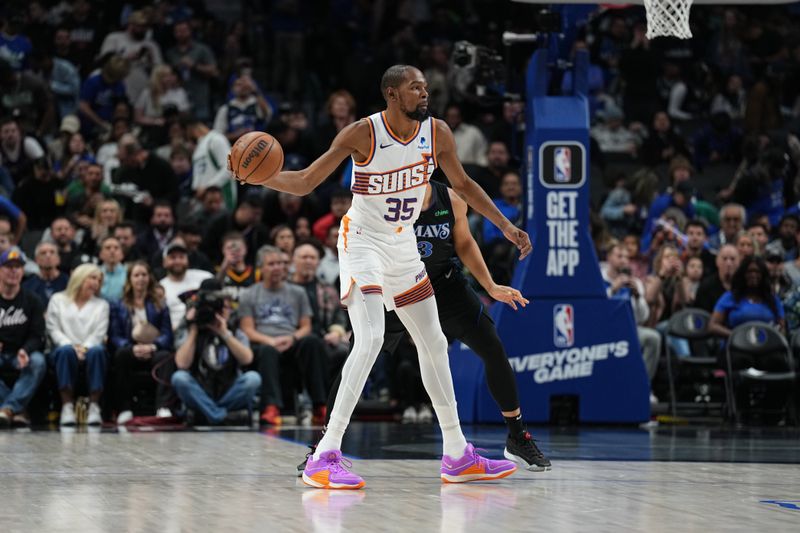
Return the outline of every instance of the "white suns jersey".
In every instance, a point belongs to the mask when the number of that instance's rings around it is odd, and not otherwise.
[[[436,166],[435,151],[435,129],[432,117],[419,122],[415,131],[409,139],[403,140],[391,130],[384,112],[379,112],[366,118],[370,127],[371,147],[369,157],[362,163],[353,162],[353,171],[351,185],[353,200],[348,216],[353,222],[365,228],[381,232],[395,232],[413,225],[421,211],[426,187]]]

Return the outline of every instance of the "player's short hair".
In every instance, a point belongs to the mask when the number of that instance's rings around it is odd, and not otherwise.
[[[415,67],[408,65],[398,64],[390,67],[383,73],[381,80],[381,92],[385,100],[387,97],[387,90],[391,87],[396,88],[405,80],[406,74],[410,69],[414,69]]]

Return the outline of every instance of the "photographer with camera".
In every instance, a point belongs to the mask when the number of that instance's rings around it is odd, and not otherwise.
[[[628,251],[626,246],[614,241],[607,253],[607,266],[601,271],[606,286],[608,297],[614,299],[629,300],[632,307],[634,319],[637,325],[637,334],[648,377],[651,382],[656,372],[661,351],[661,335],[657,330],[644,326],[650,316],[650,310],[645,295],[645,290],[642,281],[632,276],[629,261]],[[651,393],[651,403],[657,402],[655,396]]]
[[[246,336],[238,329],[235,334],[227,328],[231,310],[229,299],[222,291],[222,284],[214,278],[203,281],[198,291],[188,299],[185,320],[188,325],[186,338],[180,344],[175,357],[175,362],[178,369],[172,376],[171,382],[177,394],[188,408],[202,413],[210,424],[222,423],[229,412],[250,408],[261,385],[261,378],[256,371],[241,372],[242,367],[252,364],[253,354]]]

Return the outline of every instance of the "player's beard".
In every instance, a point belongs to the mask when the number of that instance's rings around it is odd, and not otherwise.
[[[419,121],[423,121],[430,116],[429,111],[427,106],[419,106],[413,111],[405,111],[406,116],[413,120]]]

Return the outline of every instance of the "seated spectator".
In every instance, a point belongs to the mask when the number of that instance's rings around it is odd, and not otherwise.
[[[352,203],[352,191],[341,189],[333,192],[330,201],[330,212],[317,220],[313,225],[313,236],[321,242],[324,241],[329,227],[334,226],[338,227],[342,218],[350,208]]]
[[[189,223],[182,223],[177,226],[176,240],[180,240],[186,247],[188,254],[189,268],[203,270],[214,273],[216,269],[207,256],[199,249],[202,242],[202,234],[199,228],[195,224]],[[151,260],[151,265],[156,261]]]
[[[45,326],[44,321],[44,307],[38,297],[21,286],[25,261],[24,256],[18,248],[13,247],[0,254],[0,317],[5,317],[0,323],[0,369],[13,369],[15,375],[12,384],[0,379],[0,429],[7,428],[12,425],[27,427],[30,423],[26,413],[26,407],[34,395],[46,372],[46,362],[43,354]]]
[[[278,248],[289,255],[291,257],[296,243],[296,239],[293,230],[287,225],[282,224],[273,228],[270,234],[270,244]]]
[[[648,323],[654,326],[669,319],[675,313],[685,306],[686,298],[681,281],[684,274],[684,266],[680,258],[679,252],[675,246],[665,243],[656,253],[653,263],[653,274],[647,277],[645,281],[646,297],[650,310]]]
[[[73,134],[80,132],[81,127],[79,118],[73,113],[62,118],[57,135],[47,143],[46,152],[52,160],[62,160],[64,156],[68,151],[68,146]]]
[[[253,352],[250,348],[248,339],[238,327],[235,334],[228,329],[230,305],[226,304],[210,323],[198,323],[198,309],[194,306],[187,311],[188,334],[176,351],[175,362],[178,370],[172,375],[171,383],[179,397],[187,407],[201,413],[211,425],[222,423],[230,412],[243,409],[251,409],[263,380],[257,371],[241,371],[253,363]],[[202,284],[199,291],[218,291],[222,288],[218,280],[207,279]]]
[[[637,327],[637,333],[648,378],[651,382],[656,373],[661,350],[661,335],[653,328],[645,327],[649,317],[649,307],[645,297],[645,290],[641,280],[631,276],[628,260],[627,249],[618,243],[614,243],[607,254],[607,268],[601,271],[609,298],[626,300],[630,302]],[[658,402],[651,391],[651,403]]]
[[[454,103],[448,105],[445,111],[444,120],[452,131],[456,145],[456,150],[458,158],[462,163],[468,165],[472,164],[486,167],[487,163],[486,155],[488,146],[487,141],[480,129],[475,126],[464,121],[462,115],[462,110],[460,105]]]
[[[178,206],[178,217],[182,219],[182,214],[186,213],[189,209],[191,204],[193,195],[192,188],[192,182],[193,178],[192,171],[192,162],[191,158],[192,154],[188,148],[179,144],[171,148],[168,158],[170,165],[178,180],[179,186],[180,200]]]
[[[33,177],[33,163],[45,156],[45,151],[35,138],[24,134],[17,119],[13,117],[5,117],[0,122],[0,163],[10,175],[16,188],[24,179]]]
[[[323,242],[324,254],[321,260],[317,271],[317,275],[321,281],[336,286],[339,275],[338,246],[339,227],[331,226],[328,230],[326,238]]]
[[[217,186],[210,186],[205,189],[200,197],[200,202],[189,216],[190,220],[199,228],[203,235],[209,226],[211,221],[223,215],[226,211],[223,198],[223,193],[221,188]]]
[[[242,235],[237,232],[229,232],[223,239],[222,252],[224,256],[216,277],[221,283],[226,294],[230,297],[233,310],[237,309],[242,292],[260,280],[259,272],[252,266],[246,263],[244,258],[247,254],[247,245]]]
[[[29,277],[23,282],[23,286],[26,290],[39,297],[45,308],[53,294],[60,292],[66,289],[69,277],[64,273],[59,270],[60,258],[56,245],[49,242],[41,242],[36,246],[35,253],[35,261],[38,267],[38,273]]]
[[[0,101],[0,116],[13,116],[18,118],[21,130],[35,135],[41,139],[51,132],[56,116],[56,111],[51,92],[44,81],[37,76],[29,72],[14,72],[8,65],[8,61],[0,56],[0,93],[3,97]]]
[[[100,200],[110,197],[111,191],[107,184],[103,182],[102,167],[94,162],[83,166],[78,179],[70,183],[65,190],[66,200],[66,214],[82,217],[87,228],[91,223],[91,219],[96,212],[96,208]]]
[[[293,230],[295,236],[298,241],[305,241],[313,239],[312,232],[312,226],[308,218],[304,217],[301,217],[296,220]],[[334,227],[338,229],[339,225],[338,223],[330,227]],[[328,231],[326,231],[324,236],[327,236]]]
[[[162,200],[158,200],[153,206],[148,228],[137,236],[137,244],[142,255],[148,259],[158,257],[175,235],[175,220],[172,205],[168,201]]]
[[[672,126],[671,120],[665,111],[660,111],[655,114],[653,118],[651,131],[642,144],[641,151],[642,162],[649,166],[656,166],[662,164],[668,164],[675,157],[680,155],[685,157],[689,156],[689,151],[686,145],[684,138],[676,132]]]
[[[135,225],[130,221],[125,220],[113,226],[111,233],[117,240],[120,244],[121,250],[123,254],[123,262],[126,263],[140,259],[142,257],[138,245],[135,230]]]
[[[53,166],[55,177],[66,184],[69,184],[80,179],[81,175],[81,163],[95,163],[95,160],[81,133],[77,132],[70,135],[66,149],[61,158],[57,159]]]
[[[648,218],[645,224],[642,241],[642,247],[644,251],[649,251],[651,247],[651,243],[659,232],[663,229],[663,221],[662,217],[667,210],[674,207],[681,211],[687,219],[692,219],[695,215],[695,211],[691,201],[693,190],[692,186],[686,181],[679,181],[671,192],[664,193],[655,199],[650,207]]]
[[[695,299],[694,306],[711,313],[720,297],[727,291],[731,290],[732,279],[740,263],[740,257],[737,248],[732,244],[725,244],[720,249],[716,258],[716,273],[708,276],[703,280],[698,288]]]
[[[720,231],[709,239],[709,247],[713,250],[717,250],[726,244],[730,244],[734,245],[740,233],[742,233],[746,219],[746,213],[745,209],[741,204],[730,203],[723,206],[720,210],[720,222],[721,226]]]
[[[747,231],[749,233],[755,244],[762,253],[766,253],[768,242],[769,244],[769,231],[767,225],[755,222],[751,222],[748,226]]]
[[[91,264],[84,264],[77,267],[70,277],[66,290],[53,295],[47,308],[46,317],[47,332],[53,342],[54,350],[49,356],[55,369],[62,405],[60,425],[65,426],[75,425],[74,395],[79,365],[85,363],[90,401],[87,420],[88,425],[102,425],[102,418],[99,404],[105,385],[108,360],[104,345],[109,323],[109,303],[98,296],[103,276],[99,268]]]
[[[719,113],[725,113],[734,121],[740,121],[744,119],[746,107],[747,94],[743,87],[742,77],[736,74],[730,74],[725,81],[725,87],[712,98],[710,111],[712,115]]]
[[[702,221],[696,220],[691,220],[685,225],[686,242],[682,256],[683,262],[688,265],[688,260],[695,257],[700,259],[703,265],[702,271],[706,276],[711,274],[716,271],[715,256],[711,252],[709,248],[706,230],[706,226]]]
[[[694,161],[698,168],[703,169],[706,165],[725,162],[734,163],[738,162],[741,157],[740,147],[743,135],[740,129],[732,125],[730,116],[724,112],[719,112],[712,115],[707,124],[694,136],[693,143]]]
[[[646,277],[650,268],[650,261],[640,252],[640,238],[636,235],[629,234],[625,236],[622,242],[628,252],[629,264],[632,276],[643,281]]]
[[[501,179],[511,166],[511,157],[508,146],[502,141],[495,140],[489,143],[486,155],[486,166],[466,165],[465,168],[474,181],[480,185],[490,198],[494,198],[499,196]]]
[[[686,262],[685,273],[682,279],[683,291],[686,298],[685,303],[686,307],[693,307],[700,283],[704,276],[704,265],[700,257],[695,256],[689,258]]]
[[[196,198],[202,197],[204,190],[209,187],[216,186],[222,191],[225,208],[229,211],[233,211],[237,204],[237,184],[227,166],[227,158],[231,148],[231,142],[219,132],[208,128],[204,123],[194,119],[187,119],[185,123],[188,137],[195,142],[195,147],[192,157],[192,179],[191,188]]]
[[[84,237],[82,245],[83,250],[93,254],[96,253],[99,248],[101,241],[107,237],[111,236],[112,229],[123,220],[123,213],[118,201],[111,199],[106,199],[98,202],[94,209],[93,218],[88,221],[89,223],[85,229]]]
[[[219,75],[219,71],[214,54],[208,46],[192,38],[191,22],[188,18],[184,20],[178,20],[174,23],[173,30],[175,41],[175,46],[166,52],[165,59],[180,75],[183,81],[185,89],[192,99],[193,110],[198,119],[205,121],[211,120],[210,105],[210,85]]]
[[[134,117],[135,123],[143,127],[145,131],[149,131],[148,138],[152,144],[162,144],[166,137],[161,132],[167,131],[164,127],[166,123],[165,114],[170,109],[174,112],[184,113],[190,110],[189,98],[185,90],[180,86],[179,81],[171,67],[167,65],[159,65],[152,70],[149,81],[149,86],[143,90],[134,104]],[[160,135],[148,130],[157,130]]]
[[[237,77],[233,84],[232,89],[233,96],[223,105],[218,109],[214,122],[213,129],[222,134],[232,143],[246,133],[259,130],[263,130],[270,121],[273,114],[273,110],[249,75]]]
[[[510,283],[511,275],[513,271],[513,258],[515,251],[514,246],[503,237],[502,231],[489,221],[484,219],[483,226],[482,247],[486,262],[492,276],[499,284],[505,285]],[[522,186],[519,174],[515,171],[508,171],[503,177],[500,188],[500,198],[493,199],[495,206],[511,221],[518,226],[524,224],[524,214],[522,208]]]
[[[299,196],[283,192],[267,191],[263,198],[263,215],[262,222],[268,227],[273,227],[279,224],[287,224],[293,226],[300,217],[305,217],[311,220],[316,220],[319,215],[315,199],[310,196]]]
[[[80,74],[75,65],[62,58],[54,57],[47,46],[39,46],[34,52],[33,58],[37,75],[46,82],[55,100],[58,117],[63,117],[76,113],[78,108],[81,81]]]
[[[748,233],[743,232],[736,238],[735,245],[742,259],[751,256],[759,256],[761,255],[760,251],[756,248],[753,240]]]
[[[799,285],[795,283],[795,278],[788,274],[789,265],[796,269],[797,265],[794,263],[784,263],[782,256],[772,253],[767,253],[763,257],[767,265],[770,276],[770,282],[773,293],[777,295],[782,301],[786,299],[791,292]],[[796,276],[800,274],[800,270],[796,270],[792,273]]]
[[[614,238],[620,239],[633,230],[636,222],[635,218],[638,210],[637,206],[632,201],[632,197],[625,185],[626,179],[624,174],[620,174],[615,184],[615,188],[609,193],[601,208],[600,214],[608,227],[609,231]]]
[[[163,266],[166,271],[166,276],[158,282],[164,288],[166,304],[169,310],[171,323],[174,330],[178,327],[186,312],[185,302],[179,297],[184,293],[197,290],[203,280],[213,277],[212,273],[202,270],[190,269],[188,261],[188,250],[181,241],[174,241],[163,249]]]
[[[119,141],[126,135],[132,135],[132,130],[130,121],[126,118],[114,118],[111,124],[111,128],[110,138],[97,149],[96,156],[97,163],[101,165],[103,170],[103,179],[106,184],[113,184],[112,177],[120,166],[119,154],[118,153]]]
[[[76,228],[71,219],[62,216],[54,219],[50,226],[50,232],[49,239],[57,246],[60,259],[60,263],[59,267],[62,272],[69,275],[72,268],[72,264],[80,254],[79,244],[76,240]],[[46,242],[45,237],[43,237],[43,242]]]
[[[169,407],[173,399],[169,384],[175,363],[171,361],[174,341],[169,311],[158,290],[158,284],[151,272],[148,264],[142,260],[129,265],[121,299],[111,305],[108,338],[114,361],[114,388],[118,424],[123,425],[133,417],[131,409],[133,393],[132,378],[136,370],[146,370],[149,376],[153,368],[157,379],[155,408],[157,416],[164,417],[172,416]]]
[[[122,262],[123,256],[121,246],[118,240],[112,236],[107,236],[101,240],[99,250],[100,268],[103,275],[103,283],[101,288],[100,295],[111,303],[118,301],[123,296],[123,291],[127,277],[127,266]]]
[[[179,198],[179,185],[177,177],[168,162],[142,148],[138,141],[131,135],[123,135],[119,142],[118,154],[121,165],[113,175],[113,182],[117,184],[133,184],[139,192],[146,193],[149,198],[142,199],[142,204],[147,206],[152,205],[154,199],[164,201],[171,205],[175,205]]]
[[[312,333],[324,339],[331,364],[331,376],[336,376],[344,362],[350,350],[350,341],[347,332],[348,321],[340,302],[340,296],[337,288],[320,280],[317,275],[321,254],[318,246],[311,243],[302,243],[294,249],[293,260],[294,272],[290,278],[290,282],[302,287],[306,292],[312,309]]]
[[[103,41],[100,50],[100,56],[110,53],[119,54],[130,62],[130,68],[124,80],[128,99],[132,102],[136,102],[142,92],[147,88],[148,72],[163,62],[160,47],[152,38],[152,34],[149,30],[151,25],[147,12],[143,10],[138,10],[130,13],[127,19],[127,28],[123,31],[109,32]]]
[[[33,175],[24,179],[15,189],[11,198],[17,206],[28,215],[27,220],[28,229],[39,231],[45,229],[57,215],[64,214],[63,189],[63,184],[56,179],[46,158],[42,158],[36,161],[33,166]]]
[[[779,224],[785,212],[785,197],[787,193],[784,189],[784,182],[788,177],[786,155],[782,148],[774,147],[768,147],[761,152],[756,165],[742,172],[741,177],[736,181],[733,196],[747,208],[748,217],[752,219],[758,216],[767,215],[769,224],[773,227]]]
[[[250,264],[255,264],[255,255],[258,248],[268,241],[269,234],[267,228],[261,223],[262,211],[262,200],[260,194],[253,192],[247,194],[242,203],[235,208],[232,212],[211,222],[201,244],[201,249],[212,262],[212,264],[220,264],[222,260],[221,251],[222,238],[230,231],[239,231],[246,240],[248,252],[245,261]]]
[[[261,422],[276,425],[281,423],[280,410],[284,404],[283,384],[292,392],[295,387],[280,383],[281,367],[287,368],[300,375],[298,381],[305,385],[313,403],[315,423],[323,423],[326,417],[327,379],[328,372],[325,348],[322,340],[312,333],[312,312],[306,291],[302,288],[285,282],[287,266],[279,249],[271,246],[263,246],[258,253],[263,282],[252,286],[241,294],[239,307],[240,327],[250,341],[255,345],[256,361],[263,383],[261,394]]]
[[[768,269],[763,259],[754,256],[744,258],[733,277],[730,290],[725,292],[720,298],[716,304],[709,323],[709,332],[719,336],[727,338],[736,327],[747,322],[756,321],[770,323],[785,331],[784,310],[781,300],[773,293],[771,288]],[[746,368],[751,365],[734,364],[734,368]]]
[[[84,81],[81,87],[79,104],[81,128],[83,133],[91,138],[111,130],[111,123],[116,102],[126,100],[126,88],[122,80],[127,76],[130,66],[128,61],[120,55],[112,55],[106,59],[99,72],[91,75]]]
[[[632,157],[636,157],[639,145],[641,141],[640,137],[624,125],[624,115],[621,109],[610,104],[603,113],[604,119],[602,124],[595,125],[591,129],[591,136],[598,142],[601,152],[609,154],[615,154],[628,155]]]
[[[775,253],[783,256],[784,261],[793,261],[798,258],[798,235],[800,231],[800,216],[792,214],[787,214],[782,217],[778,226],[778,238],[770,242],[767,246],[766,251],[771,253]]]

